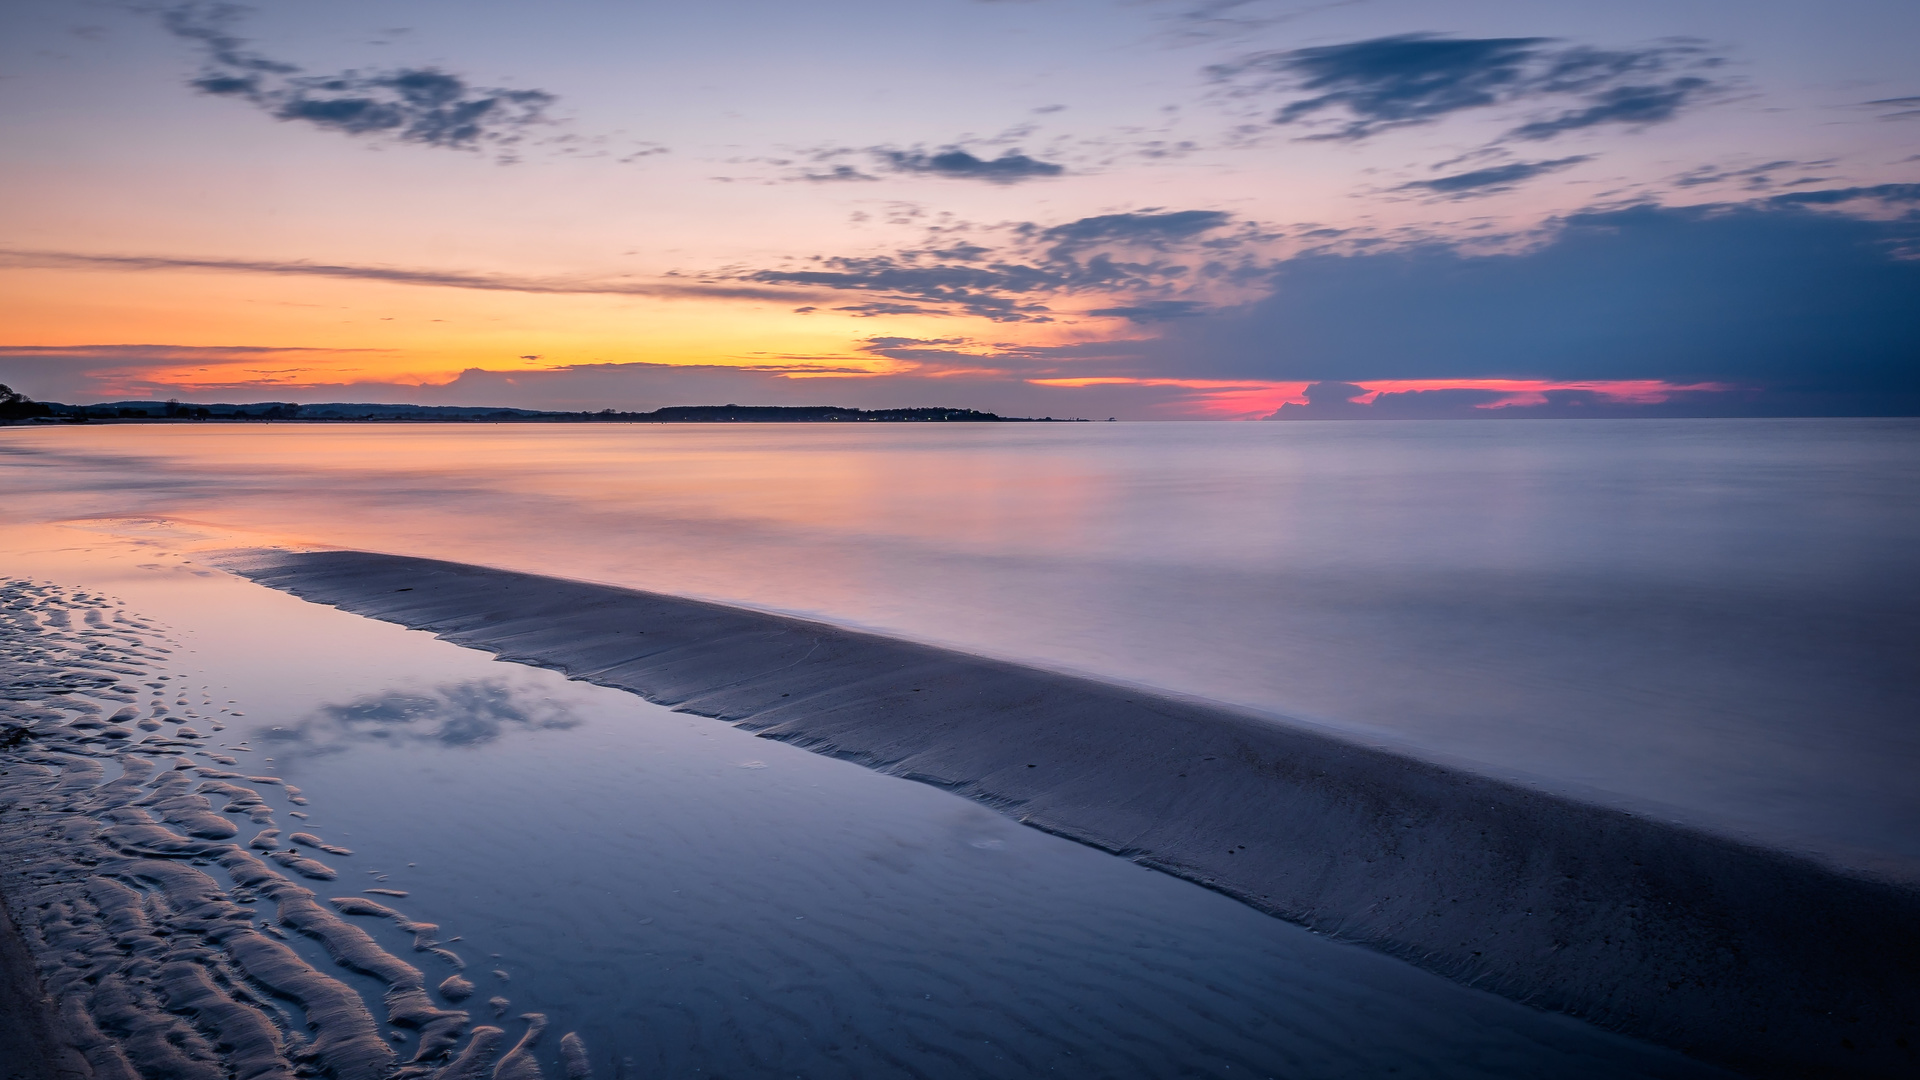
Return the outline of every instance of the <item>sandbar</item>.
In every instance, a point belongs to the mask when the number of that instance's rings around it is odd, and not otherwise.
[[[1759,1074],[1911,1075],[1920,1034],[1920,892],[1788,853],[1367,746],[1275,717],[785,616],[663,594],[427,559],[354,551],[256,553],[232,566],[271,587],[594,683],[972,798],[1022,822],[1178,875],[1335,938],[1364,944],[1465,983]]]

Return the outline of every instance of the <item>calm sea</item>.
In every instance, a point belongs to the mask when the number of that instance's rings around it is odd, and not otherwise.
[[[174,529],[250,542],[327,545],[440,557],[720,599],[1248,706],[1407,751],[1920,881],[1920,553],[1920,422],[1904,420],[1719,420],[803,426],[257,425],[42,427],[0,430],[0,522]]]

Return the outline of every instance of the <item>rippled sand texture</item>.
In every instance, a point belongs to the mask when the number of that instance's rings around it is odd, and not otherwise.
[[[219,732],[222,709],[174,668],[165,632],[105,596],[16,580],[0,591],[0,896],[37,962],[47,1001],[48,1057],[61,1073],[113,1080],[250,1080],[323,1074],[338,1079],[484,1075],[503,1044],[501,1028],[472,1026],[469,1012],[437,1005],[428,986],[437,983],[445,1005],[459,1000],[461,958],[439,943],[435,926],[363,897],[325,898],[274,866],[311,881],[332,881],[338,871],[322,859],[349,857],[352,851],[300,830],[281,840],[268,792],[291,808],[307,800],[279,777],[230,771],[238,759],[216,752],[197,725]],[[391,920],[407,933],[433,974],[388,952],[341,914]],[[385,985],[378,1002],[304,960],[292,934],[318,942],[339,966]],[[547,1020],[529,1013],[526,1037],[493,1070],[503,1080],[540,1080],[540,1065],[528,1052]],[[569,1080],[589,1076],[588,1056],[577,1034],[560,1042]]]

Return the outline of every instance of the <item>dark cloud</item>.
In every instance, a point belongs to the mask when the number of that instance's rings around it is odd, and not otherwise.
[[[1221,211],[1146,211],[1094,216],[1050,227],[1027,223],[1012,228],[1013,243],[1001,249],[947,239],[937,246],[865,257],[820,257],[795,267],[749,271],[737,277],[757,283],[878,294],[878,299],[833,309],[861,315],[960,313],[1006,322],[1048,322],[1056,318],[1049,302],[1054,297],[1089,293],[1113,299],[1101,311],[1138,321],[1157,320],[1198,312],[1200,303],[1162,294],[1202,278],[1222,278],[1246,272],[1246,265],[1208,257],[1195,266],[1169,257],[1204,251],[1206,245],[1232,242],[1205,237],[1231,223],[1231,216]]]
[[[911,303],[891,302],[869,302],[860,304],[836,306],[832,310],[853,315],[857,317],[872,317],[894,315],[945,314],[941,310]]]
[[[1671,120],[1686,105],[1700,97],[1712,84],[1704,78],[1686,76],[1673,79],[1663,84],[1614,87],[1591,96],[1592,104],[1582,108],[1565,111],[1552,118],[1521,125],[1510,132],[1512,138],[1535,141],[1549,139],[1564,133],[1605,124],[1619,124],[1637,127]]]
[[[1659,395],[1660,399],[1633,400],[1590,389],[1548,389],[1519,402],[1509,392],[1467,387],[1381,392],[1367,402],[1352,400],[1367,391],[1351,383],[1315,383],[1306,388],[1307,403],[1285,403],[1265,420],[1371,419],[1620,418],[1735,416],[1795,411],[1809,399],[1741,389],[1675,389]]]
[[[811,182],[870,182],[877,181],[881,178],[863,172],[852,166],[844,164],[835,164],[821,171],[803,172],[798,178]]]
[[[1339,382],[1318,382],[1307,387],[1304,393],[1309,405],[1322,406],[1337,406],[1351,404],[1355,398],[1362,396],[1367,392],[1365,387],[1351,383]]]
[[[1808,169],[1832,165],[1833,158],[1805,162],[1791,159],[1783,159],[1738,168],[1727,166],[1702,166],[1682,174],[1673,181],[1678,187],[1691,187],[1736,181],[1748,188],[1757,190],[1775,186],[1775,174],[1784,169]],[[1796,184],[1818,181],[1810,177],[1803,177],[1790,182]]]
[[[206,370],[216,366],[236,371],[269,372],[335,360],[336,350],[243,345],[225,346],[193,346],[153,344],[26,346],[0,344],[0,382],[32,388],[31,397],[68,402],[100,400],[103,391],[125,396],[177,397],[178,386],[155,386],[144,379],[142,373],[160,364],[171,370]],[[375,350],[343,349],[337,355],[368,354]]]
[[[268,76],[293,74],[299,71],[298,66],[265,58],[248,50],[246,41],[232,31],[247,9],[232,3],[201,3],[191,2],[172,5],[159,11],[162,25],[175,36],[194,42],[204,49],[208,65],[243,81]]]
[[[1400,185],[1397,190],[1425,190],[1445,195],[1462,196],[1485,194],[1508,189],[1520,182],[1591,160],[1587,154],[1546,161],[1515,162],[1427,180],[1415,181]]]
[[[745,280],[767,284],[884,294],[886,299],[838,309],[859,314],[929,313],[934,310],[954,310],[1003,322],[1052,321],[1046,306],[1034,297],[1060,290],[1065,285],[1059,272],[1048,267],[1005,263],[980,266],[921,261],[912,253],[864,257],[834,257],[817,260],[818,267],[752,271],[742,275]]]
[[[1056,250],[1080,248],[1099,243],[1115,242],[1157,245],[1190,238],[1228,224],[1232,216],[1220,211],[1192,210],[1188,211],[1150,211],[1092,216],[1039,231],[1040,238],[1056,244]]]
[[[380,137],[441,148],[474,149],[486,144],[501,148],[519,142],[528,129],[550,123],[545,112],[557,99],[544,91],[477,87],[458,76],[429,66],[370,72],[349,71],[329,76],[302,75],[298,66],[258,56],[232,30],[243,10],[231,4],[188,3],[162,10],[162,22],[172,34],[200,45],[204,55],[204,71],[189,84],[205,94],[245,100],[280,120],[302,122],[351,135]]]
[[[784,180],[815,183],[870,182],[884,179],[887,174],[930,176],[1005,185],[1063,175],[1066,171],[1063,165],[1040,160],[1016,150],[1008,150],[993,158],[984,158],[956,145],[933,151],[917,148],[905,149],[889,146],[858,147],[831,145],[800,152],[800,157],[811,164],[785,173]],[[871,163],[864,168],[847,162],[847,158],[863,158]],[[774,160],[775,165],[791,165],[790,161]]]
[[[350,134],[387,134],[401,141],[444,147],[469,148],[483,140],[501,141],[526,127],[544,122],[544,109],[556,99],[542,91],[471,88],[459,77],[432,69],[403,69],[366,76],[353,73],[330,77],[289,79],[281,89],[245,95],[281,120],[299,120]]]
[[[1436,418],[1444,416],[1472,415],[1472,411],[1481,410],[1507,396],[1498,391],[1474,388],[1449,388],[1382,393],[1369,403],[1355,402],[1351,397],[1322,405],[1322,396],[1335,397],[1346,393],[1353,384],[1339,383],[1334,384],[1320,383],[1309,389],[1307,406],[1297,408],[1304,412],[1347,417],[1406,418]],[[1289,406],[1285,405],[1271,417],[1275,419],[1289,418]]]
[[[1570,215],[1530,249],[1489,255],[1441,241],[1297,255],[1262,271],[1265,296],[1250,304],[1155,322],[1152,333],[1043,349],[940,338],[873,337],[859,351],[922,366],[918,375],[834,382],[834,399],[864,407],[952,404],[1038,414],[1098,413],[1141,415],[1117,389],[1111,397],[1042,397],[1017,379],[1058,373],[1319,383],[1290,415],[1412,416],[1497,415],[1557,416],[1920,413],[1920,260],[1902,254],[1920,245],[1920,215],[1894,213],[1914,205],[1920,185],[1888,185],[1803,193],[1813,199],[1678,207],[1653,204]],[[1097,249],[1056,264],[1037,226],[1023,248],[1015,241],[964,267],[925,252],[816,264],[814,288],[852,300],[949,313],[968,303],[1019,317],[1048,317],[1050,305],[1071,296],[1113,296],[1097,307],[1123,319],[1185,296],[1104,290]],[[818,381],[787,378],[793,371],[848,368],[847,358],[766,357],[752,369],[583,364],[532,372],[503,356],[505,371],[472,370],[445,387],[394,387],[385,400],[483,404],[510,400],[552,407],[635,408],[709,401],[822,404]],[[290,350],[115,346],[86,349],[0,349],[0,379],[38,398],[67,399],[73,385],[134,386],[131,370],[202,365],[303,371],[316,363]],[[1547,390],[1535,404],[1509,405],[1492,390],[1405,391],[1358,404],[1358,385],[1390,379],[1656,380],[1671,385],[1719,384],[1732,390],[1676,392],[1658,404],[1636,404],[1589,389]],[[278,393],[289,400],[383,400],[365,387]],[[288,385],[301,377],[235,373],[236,383]],[[1134,278],[1177,290],[1182,277],[1154,277],[1148,261]],[[948,375],[981,369],[1004,374],[962,384]],[[780,294],[787,285],[742,282]],[[179,391],[153,384],[159,398]]]
[[[1007,184],[1060,175],[1066,170],[1060,165],[1038,160],[1012,150],[992,159],[982,159],[964,150],[951,148],[937,152],[886,150],[877,151],[878,156],[894,171]]]
[[[1866,102],[1862,105],[1883,110],[1880,118],[1891,120],[1920,118],[1920,96],[1880,99]]]
[[[1255,62],[1298,77],[1300,89],[1320,93],[1288,103],[1274,117],[1276,123],[1289,124],[1326,109],[1339,107],[1353,118],[1340,137],[1361,139],[1381,128],[1428,121],[1453,112],[1491,105],[1524,83],[1524,70],[1546,39],[1528,38],[1448,40],[1416,34],[1292,51]]]
[[[1549,38],[1452,38],[1428,34],[1407,34],[1348,43],[1263,54],[1211,69],[1212,76],[1250,91],[1280,90],[1297,95],[1274,114],[1273,123],[1290,126],[1332,115],[1345,117],[1333,129],[1307,136],[1316,139],[1359,140],[1396,128],[1430,123],[1462,111],[1566,97],[1579,99],[1576,107],[1511,130],[1507,137],[1534,140],[1604,124],[1639,126],[1668,120],[1704,96],[1714,84],[1698,74],[1655,79],[1678,68],[1703,69],[1719,63],[1696,44],[1676,41],[1628,51],[1558,46]]]
[[[1181,300],[1157,300],[1122,306],[1092,309],[1087,313],[1094,316],[1123,318],[1131,322],[1143,324],[1161,322],[1173,319],[1199,316],[1207,310],[1205,305],[1195,301]]]
[[[866,340],[863,347],[869,350],[895,349],[904,347],[935,346],[947,347],[968,344],[969,339],[959,337],[937,338],[918,338],[899,336],[876,336]]]
[[[557,294],[612,295],[773,300],[788,302],[800,297],[795,292],[693,280],[611,281],[580,278],[536,278],[471,272],[287,261],[117,255],[0,249],[0,265],[50,268],[146,270],[204,270],[339,278],[488,291]]]
[[[1571,215],[1540,245],[1514,254],[1476,254],[1439,241],[1348,254],[1308,253],[1276,265],[1266,299],[1204,318],[1172,321],[1142,353],[1142,365],[1193,377],[1253,377],[1277,380],[1360,382],[1383,379],[1528,378],[1555,380],[1649,379],[1681,384],[1718,383],[1795,395],[1809,411],[1920,408],[1920,262],[1903,254],[1920,243],[1920,216],[1876,220],[1802,205],[1765,203],[1679,207],[1652,204]],[[1911,199],[1911,187],[1891,184],[1892,194]]]
[[[909,363],[920,373],[948,372],[986,367],[1005,368],[1008,360],[1014,360],[1017,367],[1030,366],[1030,358],[1021,354],[1017,349],[1010,351],[959,337],[943,338],[919,338],[888,336],[877,336],[862,342],[858,348],[861,353]]]
[[[992,254],[992,249],[981,245],[963,241],[940,248],[930,250],[929,254],[933,257],[968,262],[978,261]]]
[[[1894,203],[1920,202],[1920,184],[1884,184],[1871,186],[1803,191],[1774,196],[1767,201],[1776,205],[1834,205],[1866,199]]]

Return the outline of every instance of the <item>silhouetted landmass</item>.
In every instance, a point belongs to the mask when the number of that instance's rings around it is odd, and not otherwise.
[[[39,412],[23,414],[15,419],[39,417],[72,421],[114,420],[151,421],[276,421],[579,422],[677,423],[960,422],[1059,422],[1052,418],[1005,417],[974,409],[916,408],[869,410],[832,406],[745,406],[736,404],[668,407],[648,412],[626,412],[611,410],[570,412],[507,408],[400,404],[256,402],[251,404],[120,401],[84,405],[26,402]]]
[[[743,406],[728,404],[723,406],[684,406],[663,408],[650,413],[633,415],[633,419],[660,422],[855,422],[1001,422],[1016,418],[1004,418],[992,413],[966,409],[917,408],[880,410],[861,410],[826,406],[808,407]]]
[[[48,404],[33,401],[4,384],[0,384],[0,422],[23,420],[52,415],[52,409]]]

